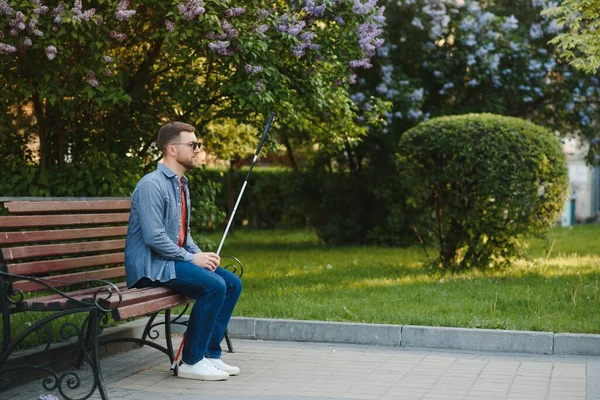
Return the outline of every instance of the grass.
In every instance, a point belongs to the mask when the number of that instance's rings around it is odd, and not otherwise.
[[[237,316],[315,320],[527,330],[562,332],[600,333],[599,317],[600,313],[600,257],[596,254],[600,244],[600,226],[588,225],[571,228],[555,228],[550,232],[548,240],[531,240],[527,257],[509,270],[484,273],[477,271],[447,274],[422,268],[424,254],[420,248],[328,247],[320,244],[311,231],[239,231],[228,237],[222,254],[233,254],[240,258],[245,265],[244,291],[235,312]],[[220,232],[206,236],[217,243],[220,238]]]
[[[600,333],[600,254],[600,225],[586,225],[570,228],[553,228],[546,240],[530,239],[527,257],[508,270],[487,272],[473,271],[449,274],[423,268],[424,254],[422,248],[330,247],[322,245],[312,231],[237,231],[228,236],[222,254],[232,254],[241,259],[245,266],[243,294],[233,314],[237,316],[312,320],[526,330],[583,333]],[[43,317],[45,313],[20,313],[12,317],[13,338],[34,320]],[[32,346],[44,341],[31,335],[25,346]],[[220,242],[220,232],[205,236],[216,243]],[[58,323],[54,323],[55,340],[59,340]],[[70,316],[74,322],[81,318]]]

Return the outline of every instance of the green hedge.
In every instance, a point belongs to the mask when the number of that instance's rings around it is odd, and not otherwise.
[[[543,233],[554,224],[564,204],[568,183],[566,161],[558,139],[546,129],[524,120],[489,114],[471,114],[467,115],[437,118],[419,125],[406,132],[401,140],[399,157],[405,182],[405,192],[415,213],[424,217],[421,225],[437,238],[439,249],[438,266],[454,269],[508,265],[513,258],[518,256],[522,240],[525,236]]]
[[[365,244],[396,245],[410,243],[415,243],[415,237],[410,228],[412,217],[405,214],[403,197],[398,195],[402,182],[397,173],[380,173],[370,168],[355,174],[340,172],[333,173],[321,170],[306,170],[298,171],[258,167],[254,169],[237,210],[233,226],[264,229],[279,228],[314,228],[322,241],[331,244]],[[218,208],[226,211],[228,195],[228,171],[216,170],[205,170],[202,179],[219,182],[221,187],[216,196]],[[247,173],[247,168],[234,172],[232,177],[233,187],[233,201],[236,200]]]

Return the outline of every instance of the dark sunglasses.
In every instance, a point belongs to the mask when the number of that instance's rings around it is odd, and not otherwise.
[[[202,145],[202,143],[198,142],[191,142],[187,143],[171,143],[171,145],[185,145],[192,148],[194,150],[200,149]]]

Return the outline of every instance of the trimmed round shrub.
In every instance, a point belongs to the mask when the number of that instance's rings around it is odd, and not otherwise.
[[[568,174],[565,158],[559,142],[549,130],[524,120],[490,114],[470,114],[437,118],[421,124],[407,131],[401,139],[398,157],[404,177],[409,206],[422,217],[419,228],[430,233],[436,240],[439,247],[439,255],[435,265],[447,269],[504,267],[521,254],[523,237],[543,234],[556,222],[565,201],[568,187]]]

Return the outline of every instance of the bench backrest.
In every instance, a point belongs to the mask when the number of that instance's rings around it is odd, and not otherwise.
[[[129,216],[130,200],[100,200],[8,201],[3,203],[8,210],[8,216],[0,216],[0,267],[3,271],[18,275],[37,276],[53,287],[69,286],[73,282],[94,279],[120,278],[125,276],[123,251]],[[43,285],[31,281],[21,280],[13,283],[12,288],[26,293],[46,289]]]

